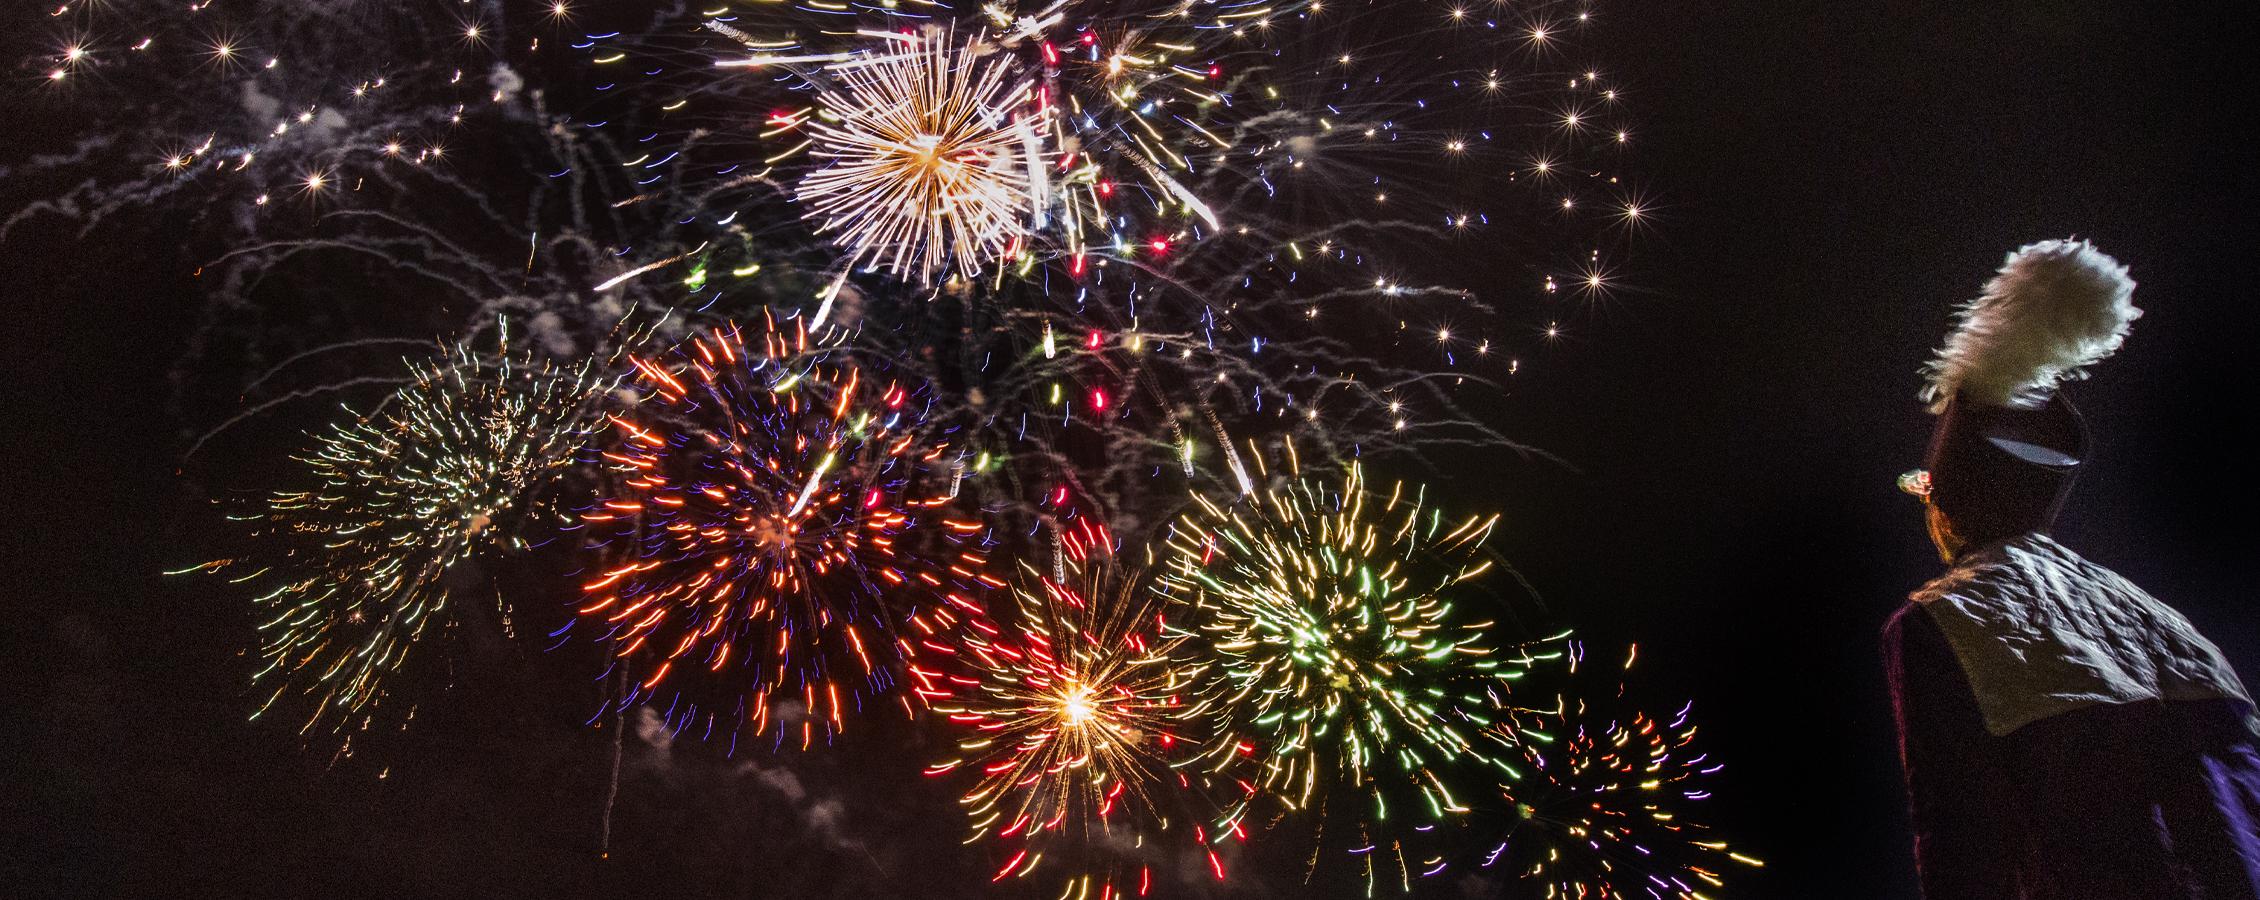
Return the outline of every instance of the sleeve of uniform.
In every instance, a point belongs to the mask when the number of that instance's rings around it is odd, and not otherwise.
[[[1884,632],[1884,654],[1893,696],[1915,835],[1915,853],[1924,900],[1998,900],[2020,896],[2015,872],[2018,854],[2003,832],[2013,826],[1998,798],[2007,776],[1997,741],[1985,732],[1981,715],[1958,661],[1931,617],[1911,604],[1892,617]]]

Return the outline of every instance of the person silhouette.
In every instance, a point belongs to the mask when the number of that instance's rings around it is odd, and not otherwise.
[[[1884,646],[1915,833],[1915,855],[1925,900],[2028,898],[2055,900],[2260,899],[2260,730],[2249,693],[2222,654],[2178,612],[2049,536],[2089,448],[2087,425],[2059,387],[2117,349],[2137,315],[2126,269],[2082,240],[2035,243],[2012,253],[1980,297],[1966,305],[1928,373],[1926,396],[1938,417],[1922,469],[1901,477],[1901,487],[1923,500],[1929,533],[1948,569],[1915,592],[1885,625]]]

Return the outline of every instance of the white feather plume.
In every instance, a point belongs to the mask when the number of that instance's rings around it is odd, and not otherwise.
[[[1929,382],[1922,395],[1937,413],[1957,392],[1973,403],[2030,408],[2042,404],[2061,381],[2085,376],[2082,370],[2117,351],[2141,311],[2131,303],[2135,285],[2126,268],[2082,239],[2032,243],[2010,254],[1980,296],[1961,307],[1956,325],[1926,370]]]

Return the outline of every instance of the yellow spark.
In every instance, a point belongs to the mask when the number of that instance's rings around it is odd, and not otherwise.
[[[1060,705],[1062,716],[1070,726],[1081,727],[1090,721],[1095,711],[1091,688],[1085,685],[1071,682],[1064,693]]]

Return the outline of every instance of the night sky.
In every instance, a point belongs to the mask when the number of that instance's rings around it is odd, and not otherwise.
[[[1452,491],[1493,498],[1508,517],[1492,545],[1592,638],[1639,641],[1650,686],[1694,701],[1708,747],[1729,764],[1702,814],[1768,867],[1731,880],[1725,898],[1910,898],[1907,827],[1876,637],[1887,614],[1939,567],[1895,475],[1917,464],[1931,422],[1916,399],[1919,366],[1947,328],[1950,304],[1971,294],[2011,247],[2076,234],[2131,265],[2144,315],[2122,353],[2069,391],[2096,432],[2096,450],[2057,534],[2185,612],[2252,678],[2260,677],[2253,478],[2260,227],[2251,143],[2259,15],[2240,5],[2022,0],[2016,3],[1614,3],[1600,42],[1638,115],[1639,169],[1655,194],[1657,218],[1616,299],[1580,320],[1493,415],[1513,437],[1558,454],[1569,466],[1438,456]],[[720,761],[627,738],[609,862],[594,858],[612,732],[579,724],[599,696],[591,684],[530,684],[549,662],[459,673],[458,703],[433,710],[388,778],[302,752],[285,728],[245,725],[248,616],[226,591],[157,574],[182,565],[210,511],[174,474],[182,450],[165,380],[193,320],[188,273],[140,264],[148,248],[104,242],[22,232],[0,247],[0,309],[10,356],[8,628],[12,649],[0,893],[28,896],[855,896],[871,890],[954,895],[988,876],[957,844],[949,796],[899,757],[922,733],[884,724],[827,753]]]

